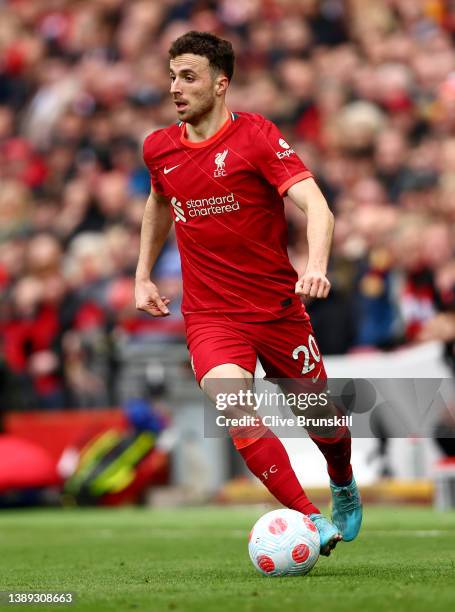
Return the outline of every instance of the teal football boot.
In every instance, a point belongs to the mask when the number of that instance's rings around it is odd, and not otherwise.
[[[318,530],[320,538],[320,555],[329,556],[331,552],[335,547],[338,542],[342,539],[342,535],[337,527],[321,514],[311,514],[309,517],[313,523],[314,523]]]
[[[362,507],[360,494],[353,476],[351,483],[346,486],[338,486],[331,481],[330,485],[332,496],[332,520],[342,534],[344,541],[351,541],[355,539],[360,529],[362,521]]]

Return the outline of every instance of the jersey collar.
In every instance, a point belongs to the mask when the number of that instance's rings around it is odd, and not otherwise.
[[[182,122],[179,125],[181,129],[180,141],[184,145],[191,148],[202,148],[208,146],[220,138],[229,128],[232,122],[236,119],[236,115],[230,111],[228,118],[219,129],[218,131],[209,138],[203,141],[190,141],[186,136],[186,123]]]

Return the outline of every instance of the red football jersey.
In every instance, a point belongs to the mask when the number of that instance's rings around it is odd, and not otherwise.
[[[287,228],[282,197],[290,186],[312,175],[273,123],[259,115],[241,112],[231,115],[217,133],[203,142],[191,142],[186,137],[186,127],[184,122],[149,134],[144,143],[144,160],[151,174],[153,189],[169,199],[175,223],[176,235],[181,258],[183,285],[182,311],[184,315],[209,314],[246,322],[274,320],[302,310],[301,300],[294,292],[297,275],[290,263],[287,252]]]

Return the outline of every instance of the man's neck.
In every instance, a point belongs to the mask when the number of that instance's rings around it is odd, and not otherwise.
[[[186,136],[188,140],[198,142],[206,140],[212,137],[220,129],[230,116],[230,114],[226,106],[224,105],[219,109],[215,109],[209,114],[201,119],[201,121],[195,125],[186,123]]]

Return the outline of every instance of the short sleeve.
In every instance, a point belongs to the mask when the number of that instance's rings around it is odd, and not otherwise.
[[[254,145],[255,154],[254,158],[256,166],[268,182],[276,188],[281,196],[285,195],[287,191],[291,186],[300,181],[312,177],[312,174],[298,156],[290,144],[288,144],[279,130],[271,121],[264,119],[255,138]]]
[[[148,169],[150,174],[151,182],[153,190],[157,193],[161,194],[165,193],[163,187],[159,179],[158,171],[154,160],[156,156],[156,138],[154,138],[154,134],[152,133],[144,139],[143,150],[143,156],[144,162]]]

